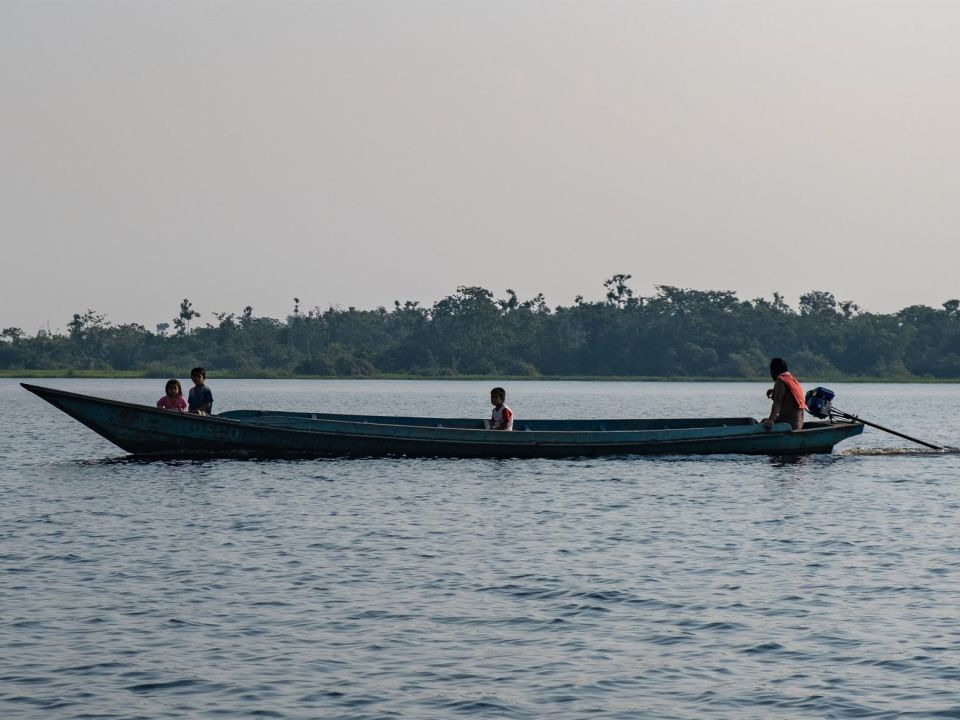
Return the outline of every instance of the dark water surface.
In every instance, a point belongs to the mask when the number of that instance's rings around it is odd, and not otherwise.
[[[909,442],[872,430],[839,446],[835,455],[786,460],[747,456],[638,458],[570,461],[378,460],[138,462],[10,381],[0,380],[0,713],[1,718],[839,718],[960,717],[960,454],[863,454],[908,447]],[[218,410],[253,408],[486,416],[489,383],[372,381],[220,381],[211,381]],[[519,417],[761,415],[767,407],[762,384],[510,383],[508,400]],[[839,385],[838,406],[935,443],[960,445],[960,385]],[[162,394],[162,381],[50,380],[40,384],[150,404]]]

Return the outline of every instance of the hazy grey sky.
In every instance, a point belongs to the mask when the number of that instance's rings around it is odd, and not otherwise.
[[[304,305],[373,307],[414,298],[428,305],[461,285],[482,285],[501,295],[508,286],[524,298],[543,291],[552,306],[603,295],[602,280],[617,272],[632,273],[635,292],[652,295],[656,284],[737,291],[743,299],[783,292],[793,306],[802,292],[822,288],[879,313],[960,296],[957,232],[960,222],[960,2],[334,2],[4,1],[0,3],[0,237],[3,267],[0,326],[64,328],[72,313],[92,307],[116,322],[168,322],[186,296],[203,315],[253,306],[256,314],[284,317],[298,295]]]

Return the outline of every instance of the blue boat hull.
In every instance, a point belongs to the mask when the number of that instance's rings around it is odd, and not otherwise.
[[[499,432],[486,430],[475,420],[431,418],[400,418],[298,413],[264,413],[256,411],[238,411],[220,416],[202,416],[174,413],[149,407],[24,384],[24,388],[31,391],[124,450],[137,455],[167,457],[277,457],[386,456],[488,458],[549,458],[617,455],[754,454],[783,455],[831,452],[835,444],[864,430],[861,422],[809,423],[802,431],[793,431],[784,423],[768,431],[751,418],[647,420],[529,421],[526,430]]]

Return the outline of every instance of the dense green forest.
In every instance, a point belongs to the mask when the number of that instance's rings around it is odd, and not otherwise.
[[[777,292],[772,299],[740,300],[733,291],[702,291],[659,285],[651,298],[635,295],[624,273],[605,281],[606,299],[587,303],[579,296],[572,306],[550,308],[542,294],[524,301],[509,289],[501,299],[483,287],[462,287],[428,307],[409,301],[371,310],[338,307],[303,309],[295,297],[291,313],[284,320],[255,316],[253,309],[202,315],[185,299],[171,325],[159,324],[154,332],[137,323],[116,325],[91,309],[74,315],[65,333],[42,331],[31,337],[15,326],[3,329],[0,339],[0,370],[9,373],[130,371],[150,376],[183,376],[193,365],[204,365],[212,376],[375,376],[379,375],[446,376],[572,376],[676,378],[763,378],[770,356],[784,356],[799,376],[823,378],[960,379],[960,300],[947,300],[940,309],[917,305],[887,315],[862,312],[854,302],[838,302],[830,291],[812,291],[802,296],[795,310]]]

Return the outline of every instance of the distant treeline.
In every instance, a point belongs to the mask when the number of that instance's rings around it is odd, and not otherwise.
[[[960,379],[960,300],[947,300],[940,309],[915,305],[892,314],[863,313],[854,302],[838,302],[829,291],[812,291],[802,296],[795,310],[777,292],[772,299],[739,300],[733,291],[701,291],[659,285],[653,297],[637,297],[629,286],[630,275],[620,274],[605,281],[606,299],[587,303],[579,296],[570,307],[549,308],[542,294],[522,301],[512,289],[499,299],[483,287],[462,287],[426,308],[413,300],[371,310],[338,307],[303,309],[295,297],[292,313],[282,320],[255,316],[251,306],[238,313],[213,313],[205,324],[186,298],[176,318],[152,331],[139,324],[116,325],[92,310],[74,315],[66,333],[39,332],[31,338],[18,328],[4,328],[0,340],[0,369],[7,371],[133,371],[152,376],[184,376],[193,365],[204,365],[212,375],[273,376],[373,376],[384,374],[423,376],[617,376],[677,378],[763,378],[770,356],[783,356],[800,376],[821,378]]]

